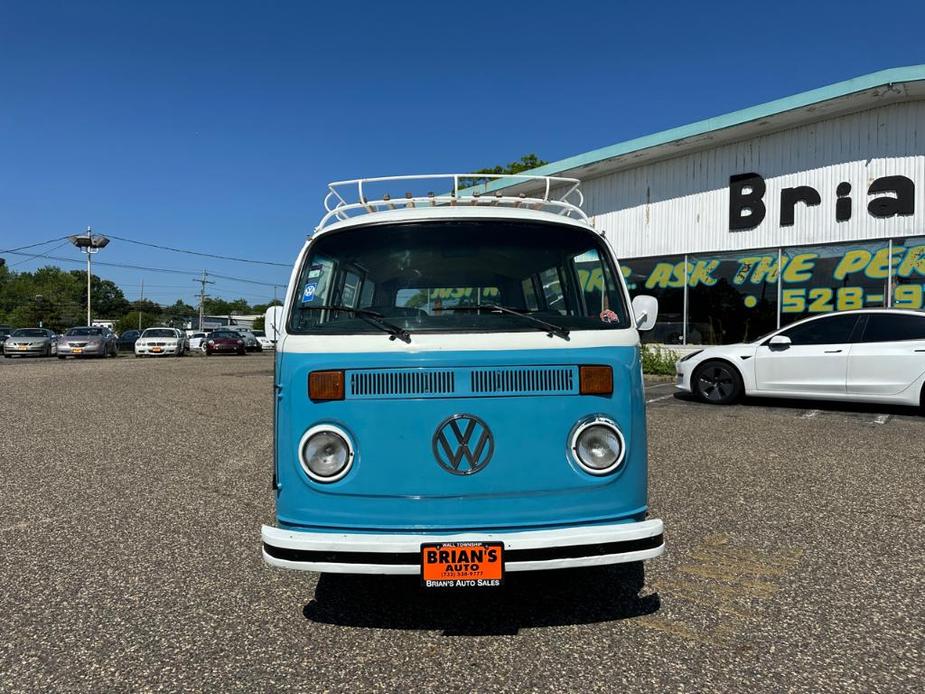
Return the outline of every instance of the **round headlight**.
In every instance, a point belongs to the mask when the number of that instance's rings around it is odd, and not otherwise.
[[[341,479],[348,471],[353,460],[354,454],[347,435],[341,431],[329,426],[313,427],[303,438],[300,449],[300,455],[302,466],[308,476],[313,479],[320,482],[331,482]]]
[[[599,475],[606,474],[617,469],[623,461],[625,449],[625,444],[622,434],[613,422],[607,419],[598,418],[582,423],[573,433],[571,444],[571,450],[577,463],[586,471],[592,474]]]

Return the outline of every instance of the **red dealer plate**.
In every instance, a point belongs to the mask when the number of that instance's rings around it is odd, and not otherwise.
[[[503,542],[458,542],[454,543],[421,544],[422,585],[427,588],[467,588],[494,587],[502,585],[504,572],[503,557]]]

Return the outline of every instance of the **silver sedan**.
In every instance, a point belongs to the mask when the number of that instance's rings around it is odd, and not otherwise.
[[[13,331],[6,339],[3,346],[3,355],[8,358],[15,356],[35,355],[40,356],[51,356],[57,353],[56,335],[50,330],[42,328],[24,328]]]
[[[57,355],[61,360],[68,356],[79,357],[93,356],[98,357],[117,356],[117,344],[115,335],[108,328],[96,326],[82,326],[69,329],[63,336],[59,337]]]

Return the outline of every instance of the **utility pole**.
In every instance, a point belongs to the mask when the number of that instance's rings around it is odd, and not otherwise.
[[[141,331],[142,318],[141,305],[139,305],[138,316],[138,330]],[[142,276],[141,285],[140,302],[144,301],[144,281]]]
[[[203,270],[201,278],[193,281],[201,284],[199,308],[199,320],[198,329],[201,333],[203,322],[203,311],[204,301],[206,297],[205,292],[205,288],[206,284],[213,284],[216,282],[207,280],[207,274],[206,270]]]

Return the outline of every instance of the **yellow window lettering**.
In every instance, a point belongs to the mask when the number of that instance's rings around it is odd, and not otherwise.
[[[785,264],[783,274],[783,280],[789,283],[804,282],[808,281],[812,278],[812,274],[818,254],[812,253],[803,253],[790,258]]]
[[[758,265],[754,269],[750,280],[752,284],[760,284],[764,282],[776,283],[777,279],[777,256],[764,256],[759,259]]]
[[[675,265],[668,263],[658,263],[652,271],[646,281],[645,286],[649,289],[657,287],[662,288],[683,286],[684,280],[684,263],[683,261]]]
[[[801,313],[805,311],[805,290],[801,289],[782,289],[782,312],[787,313]]]
[[[719,260],[713,260],[707,261],[701,260],[697,260],[690,269],[689,287],[695,287],[701,284],[708,286],[715,285],[717,280],[711,276],[712,271],[716,269],[719,265]]]
[[[908,247],[898,269],[898,275],[901,277],[909,277],[915,274],[925,277],[925,245]]]
[[[742,285],[748,278],[752,271],[753,266],[759,261],[758,257],[739,258],[740,264],[733,278],[733,285]]]
[[[809,290],[808,296],[810,301],[809,312],[816,313],[830,312],[834,309],[831,302],[833,297],[833,290],[829,288],[814,288]]]
[[[871,253],[864,249],[854,249],[846,252],[838,264],[832,276],[837,280],[842,280],[849,274],[863,270],[867,266],[871,259]]]
[[[889,248],[882,248],[876,253],[872,261],[866,269],[865,274],[868,278],[877,279],[884,279],[890,276],[890,257]],[[894,248],[892,266],[895,269],[899,263],[899,256],[902,252],[902,248]]]
[[[893,304],[895,308],[912,309],[921,309],[923,305],[923,286],[911,284],[897,286],[894,292],[894,299]]]
[[[864,307],[864,293],[861,287],[843,287],[838,289],[837,294],[836,309],[840,311],[859,309]]]

